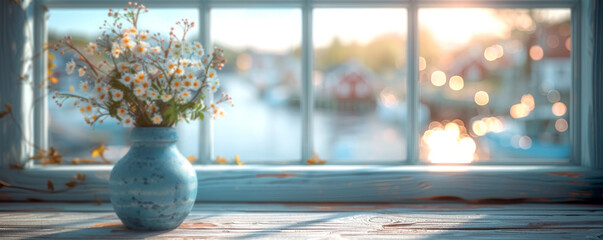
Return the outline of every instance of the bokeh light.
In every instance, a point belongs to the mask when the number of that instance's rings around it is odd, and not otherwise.
[[[446,82],[446,75],[444,72],[437,70],[439,71],[434,71],[431,76],[431,81],[434,86],[443,86]]]
[[[539,45],[535,45],[531,47],[529,51],[529,54],[532,60],[537,61],[541,60],[542,59],[544,54],[543,51],[542,47],[538,46]]]
[[[532,139],[528,136],[522,136],[519,140],[519,147],[523,149],[527,149],[531,148],[532,144]]]
[[[504,131],[504,127],[503,123],[499,118],[495,117],[484,117],[483,119],[477,120],[472,123],[472,129],[474,134],[478,136],[483,136],[488,133],[490,132],[499,133],[503,131]]]
[[[422,71],[426,69],[426,62],[425,58],[421,57],[419,57],[419,70]]]
[[[530,109],[528,105],[521,103],[517,104],[514,104],[510,109],[510,113],[511,117],[516,118],[516,119],[525,117],[529,115],[530,113]]]
[[[449,85],[451,89],[455,91],[459,91],[459,90],[463,89],[464,85],[464,81],[462,77],[456,75],[452,77],[451,77],[449,81]]]
[[[479,136],[483,136],[487,133],[488,127],[488,125],[484,122],[480,120],[476,120],[478,121],[474,121],[472,125],[472,129],[475,134]]]
[[[469,163],[473,161],[476,155],[475,153],[477,148],[475,141],[467,134],[464,124],[459,118],[451,122],[443,121],[442,123],[438,122],[431,122],[429,126],[431,127],[423,133],[422,142],[429,151],[426,158],[433,163]],[[442,126],[446,126],[443,129]]]
[[[561,119],[556,120],[555,125],[555,129],[559,132],[564,132],[568,130],[568,123],[565,119],[561,118]]]
[[[555,90],[549,90],[547,93],[547,100],[552,103],[554,103],[560,101],[560,95],[559,91]]]
[[[483,91],[479,91],[475,94],[474,99],[475,103],[478,105],[483,106],[489,103],[489,96],[487,92]]]
[[[555,116],[562,116],[566,114],[567,108],[565,104],[561,102],[555,102],[552,107],[552,111]]]
[[[534,109],[535,105],[535,101],[533,95],[529,94],[526,94],[522,96],[521,100],[521,104],[528,106],[529,110],[532,111]]]
[[[489,61],[493,61],[497,59],[502,57],[504,55],[504,51],[502,46],[498,44],[496,44],[494,45],[489,47],[484,50],[484,58]]]
[[[238,69],[243,70],[249,70],[252,66],[252,57],[248,54],[246,53],[242,53],[237,56],[236,62]]]

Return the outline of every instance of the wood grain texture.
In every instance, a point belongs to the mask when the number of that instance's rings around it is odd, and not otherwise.
[[[603,202],[603,172],[590,170],[578,167],[512,166],[412,166],[403,167],[383,166],[327,166],[318,167],[306,166],[196,166],[199,187],[197,201],[224,202],[420,202],[507,203],[534,202]],[[0,200],[24,201],[30,198],[40,199],[46,201],[95,201],[94,194],[104,201],[108,200],[107,181],[109,177],[110,167],[74,166],[72,167],[43,167],[17,171],[10,171],[10,175],[2,176],[8,183],[46,189],[46,181],[39,181],[46,177],[52,179],[57,187],[73,179],[73,175],[79,172],[87,175],[84,184],[64,193],[58,194],[34,194],[30,192],[14,189],[0,189]]]
[[[53,238],[57,239],[96,238],[136,239],[145,238],[233,238],[300,239],[456,239],[476,238],[481,239],[597,239],[603,237],[603,205],[540,204],[490,205],[462,204],[433,204],[429,205],[409,204],[304,203],[270,204],[236,204],[214,203],[196,204],[192,212],[184,223],[178,228],[170,231],[152,232],[137,232],[126,229],[119,221],[109,205],[47,203],[43,204],[21,203],[0,203],[0,235],[4,239],[31,238]]]

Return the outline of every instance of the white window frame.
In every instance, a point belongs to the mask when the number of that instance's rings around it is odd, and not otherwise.
[[[581,201],[590,201],[601,198],[602,189],[596,187],[603,179],[603,173],[589,167],[602,165],[602,159],[593,158],[593,145],[580,143],[589,141],[594,133],[588,131],[587,112],[592,109],[593,97],[588,87],[592,85],[592,56],[585,54],[592,50],[592,33],[586,26],[592,14],[584,10],[593,5],[591,0],[538,0],[516,1],[490,0],[468,0],[454,3],[444,0],[287,0],[283,1],[271,0],[256,1],[236,0],[150,0],[143,3],[151,8],[197,8],[199,12],[198,24],[202,44],[210,49],[210,8],[299,8],[302,12],[302,96],[302,164],[287,166],[249,165],[241,166],[207,165],[195,165],[199,181],[198,201],[284,201],[303,202],[332,201],[398,202],[449,200],[482,202],[489,199],[509,199],[521,201],[540,201],[559,202],[576,200]],[[407,126],[407,162],[399,166],[332,165],[320,166],[307,166],[303,161],[312,155],[312,111],[313,101],[311,80],[313,68],[312,26],[312,13],[314,8],[406,8],[408,20],[407,59],[418,59],[418,9],[439,7],[534,8],[571,8],[573,84],[570,106],[571,166],[552,165],[526,166],[508,165],[479,166],[471,165],[419,165],[418,154],[419,130],[416,112],[419,100],[419,87],[416,81],[407,81],[407,104],[409,120]],[[25,191],[10,189],[5,190],[11,200],[24,200],[34,197],[46,200],[94,201],[93,194],[103,200],[108,201],[108,180],[111,166],[38,166],[28,165],[25,170],[12,170],[5,167],[13,162],[24,162],[33,150],[22,142],[21,159],[1,158],[0,172],[4,181],[44,189],[48,178],[58,183],[70,181],[75,172],[87,174],[85,184],[62,194],[35,194]],[[32,23],[34,52],[42,51],[42,43],[46,41],[45,16],[44,8],[121,8],[125,1],[34,0],[28,8],[33,14]],[[33,120],[23,125],[27,136],[40,146],[47,147],[46,98],[37,105]],[[199,159],[204,163],[209,163],[214,157],[211,121],[202,121]],[[33,82],[39,85],[45,78],[46,56],[33,60]],[[407,61],[407,79],[418,79],[418,61]],[[39,89],[31,93],[21,89],[21,95],[43,96],[43,90]],[[19,107],[27,107],[26,100]],[[0,146],[1,151],[9,150]]]

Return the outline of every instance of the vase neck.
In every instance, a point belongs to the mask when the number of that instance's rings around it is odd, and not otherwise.
[[[167,143],[175,143],[178,139],[178,137],[176,129],[172,127],[137,127],[133,128],[130,134],[130,139],[133,143],[142,142]]]

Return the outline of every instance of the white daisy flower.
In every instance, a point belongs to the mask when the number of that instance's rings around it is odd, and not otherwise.
[[[147,93],[147,95],[150,99],[155,100],[159,98],[159,93],[157,91],[153,90],[148,90]]]
[[[166,102],[170,100],[171,100],[172,96],[168,94],[163,94],[161,97],[162,101]]]
[[[173,89],[179,89],[183,86],[181,81],[177,80],[173,80],[171,85]]]
[[[117,112],[118,116],[122,117],[122,118],[126,116],[127,116],[127,110],[125,108],[121,107],[119,108],[118,108]]]
[[[117,63],[118,70],[124,72],[129,70],[130,69],[129,65],[128,65],[124,63],[119,63],[118,65]]]
[[[101,91],[103,92],[97,93],[97,96],[99,97],[97,97],[99,101],[104,102],[108,100],[109,99],[108,94],[106,91]]]
[[[88,48],[94,50],[98,49],[97,48],[97,45],[95,43],[89,42]]]
[[[114,89],[112,90],[111,91],[112,95],[112,99],[115,101],[119,101],[123,99],[123,92],[119,90]]]
[[[152,119],[153,121],[153,123],[158,124],[160,124],[163,120],[161,116],[162,115],[156,114],[155,114]]]
[[[191,89],[196,90],[197,90],[201,87],[202,83],[200,80],[195,79],[192,83],[192,85]]]
[[[68,62],[66,66],[66,71],[68,75],[72,74],[75,68],[75,63],[73,59],[72,60]]]
[[[143,44],[138,44],[136,47],[136,54],[140,55],[140,56],[144,55],[147,51],[147,49],[148,44],[146,44],[147,46],[146,46]],[[145,42],[140,42],[143,43]]]
[[[85,75],[85,70],[83,68],[79,68],[78,71],[78,75],[81,77]]]
[[[125,37],[120,40],[120,44],[121,48],[127,48],[131,50],[136,46],[136,42],[132,39],[129,37]]]
[[[143,41],[148,39],[148,33],[145,31],[141,32],[139,35],[139,39]]]
[[[80,87],[83,92],[87,92],[89,90],[90,86],[85,82],[81,82],[80,85]]]
[[[184,92],[180,93],[180,99],[185,100],[189,100],[192,96],[190,92],[188,91],[182,91]]]
[[[183,76],[185,73],[185,71],[183,67],[176,67],[178,68],[174,69],[174,73],[175,73],[179,76]]]
[[[145,89],[140,86],[136,87],[134,90],[134,94],[138,97],[142,97],[144,96],[146,92]]]
[[[122,123],[124,127],[129,127],[133,125],[133,121],[131,117],[125,117],[124,119],[123,117]]]
[[[130,74],[123,74],[122,78],[120,80],[123,84],[128,85],[134,81],[134,77]]]
[[[134,79],[136,83],[140,83],[144,81],[145,81],[146,77],[146,76],[145,72],[141,71],[140,70],[137,74],[136,72],[135,78],[136,79]]]
[[[192,81],[187,78],[187,79],[182,80],[182,85],[184,88],[191,89],[192,87],[192,85],[193,81]]]
[[[113,58],[118,58],[122,53],[122,52],[119,47],[116,43],[113,43],[111,54],[112,54]]]

